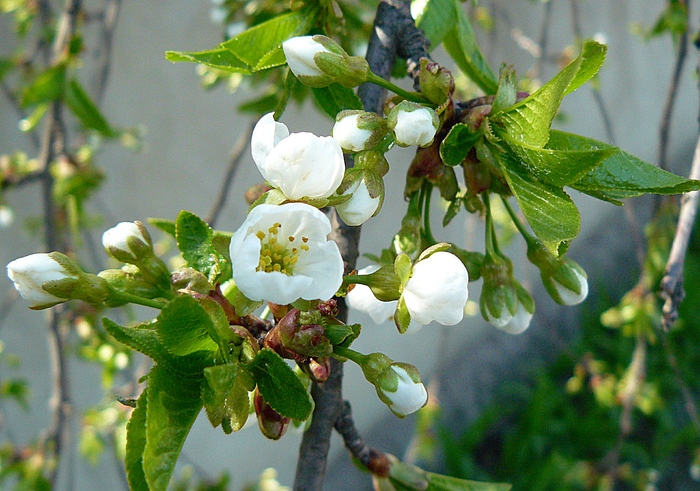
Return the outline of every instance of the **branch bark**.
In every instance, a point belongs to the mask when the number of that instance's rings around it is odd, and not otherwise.
[[[410,0],[384,0],[379,3],[366,57],[371,70],[377,75],[387,80],[391,79],[391,73],[398,54],[407,59],[407,67],[410,76],[417,80],[421,57],[427,57],[427,42],[422,32],[415,25],[410,13]],[[294,491],[320,491],[322,488],[330,442],[330,437],[334,426],[341,416],[344,405],[342,397],[342,363],[331,360],[331,376],[327,382],[313,385],[311,392],[315,405],[312,423],[304,435],[300,448],[294,484]],[[333,229],[330,236],[338,245],[344,261],[345,275],[354,270],[359,253],[360,227],[346,226],[333,210],[331,218]],[[358,93],[365,110],[381,114],[386,98],[386,90],[374,84],[367,83],[359,86]],[[339,298],[338,303],[340,321],[347,322],[347,307],[343,299]],[[352,159],[346,156],[346,167],[352,167]]]

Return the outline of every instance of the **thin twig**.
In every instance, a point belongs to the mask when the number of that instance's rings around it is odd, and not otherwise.
[[[352,416],[350,403],[345,401],[340,415],[336,421],[334,427],[343,439],[346,447],[355,458],[361,463],[371,472],[376,475],[385,476],[388,471],[389,463],[386,454],[373,448],[366,444],[356,427]]]
[[[3,81],[0,85],[1,90],[21,120],[25,119],[27,115],[23,108],[21,106],[17,98],[10,87]],[[35,148],[39,148],[40,144],[38,136],[33,131],[28,133],[28,136]],[[4,184],[4,181],[1,183]]]
[[[217,197],[210,211],[206,220],[211,227],[214,227],[225,204],[240,161],[248,147],[254,126],[252,123],[243,134],[242,133],[236,142],[231,152],[228,167]]]
[[[102,25],[101,38],[99,47],[97,76],[94,84],[95,98],[95,102],[98,107],[101,105],[104,95],[112,63],[111,59],[113,43],[113,37],[121,4],[121,0],[107,0],[104,9],[104,15],[102,19]]]
[[[669,135],[671,124],[672,116],[678,94],[678,89],[687,53],[689,22],[689,11],[688,13],[685,29],[678,39],[678,43],[675,63],[672,78],[669,87],[662,115],[659,133],[659,145],[658,164],[661,169],[668,169],[667,156],[669,141]],[[679,3],[685,7],[687,12],[689,7],[687,0],[679,0]]]
[[[605,129],[606,135],[610,144],[614,145],[616,140],[611,119],[605,102],[599,90],[592,89],[592,94],[595,102],[599,110]],[[575,35],[578,40],[583,39],[577,0],[570,0],[570,6],[572,18],[572,27]]]
[[[668,330],[675,322],[678,316],[678,308],[685,295],[683,288],[683,266],[700,198],[700,191],[694,191],[686,194],[682,197],[679,218],[664,276],[661,282],[661,297],[665,300],[662,320],[664,329]],[[700,135],[696,146],[690,174],[690,179],[700,179]]]

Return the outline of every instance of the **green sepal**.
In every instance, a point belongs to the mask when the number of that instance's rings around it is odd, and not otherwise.
[[[219,347],[209,334],[216,331],[211,317],[199,301],[189,295],[180,295],[167,304],[158,316],[156,326],[156,330],[163,345],[170,353],[179,356],[183,356],[200,351],[214,351]]]
[[[233,306],[237,315],[242,316],[250,314],[263,304],[263,301],[254,301],[247,298],[238,288],[233,279],[231,279],[222,285],[222,290],[225,296]]]
[[[267,348],[259,351],[249,368],[254,378],[261,395],[272,408],[281,415],[299,421],[304,421],[310,416],[313,406],[308,392],[294,372],[277,353]]]
[[[176,462],[185,440],[202,407],[201,394],[202,373],[194,377],[185,377],[157,363],[151,370],[148,376],[146,431],[146,443],[143,455],[143,466],[146,479],[151,491],[166,491]]]
[[[285,194],[281,190],[274,188],[262,194],[250,207],[249,209],[249,213],[252,209],[261,204],[266,204],[279,205],[284,203],[289,200]]]
[[[495,114],[502,110],[515,104],[517,97],[517,82],[514,69],[504,64],[500,69],[498,90],[497,91],[493,102],[491,111]]]
[[[193,213],[184,210],[179,213],[176,222],[176,238],[178,247],[183,257],[189,266],[205,274],[213,284],[220,275],[228,262],[213,246],[213,232],[209,225]]]
[[[394,270],[396,275],[399,279],[401,290],[405,286],[409,279],[412,271],[412,264],[410,258],[405,254],[399,254],[396,258],[394,262]]]
[[[132,413],[126,426],[126,441],[125,468],[129,489],[133,491],[149,491],[149,488],[144,471],[143,462],[143,456],[146,444],[147,393],[149,388],[145,388],[140,395],[136,403],[136,407]]]
[[[331,323],[325,327],[325,335],[329,340],[333,346],[339,346],[348,348],[359,335],[361,330],[361,324],[354,324],[348,325],[340,323]]]
[[[410,324],[411,318],[410,314],[406,306],[403,296],[402,295],[398,302],[394,315],[394,321],[397,328],[400,333],[403,334],[406,332]]]
[[[443,163],[447,166],[455,166],[460,165],[475,144],[481,137],[481,132],[473,131],[464,123],[456,123],[450,130],[445,139],[441,142],[439,152]]]

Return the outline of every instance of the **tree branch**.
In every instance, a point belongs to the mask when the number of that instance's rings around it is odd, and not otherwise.
[[[242,133],[231,151],[228,168],[220,188],[217,198],[212,207],[207,217],[206,222],[212,227],[214,227],[219,215],[225,204],[229,193],[229,189],[232,183],[240,161],[245,151],[248,147],[254,126],[252,123],[244,133]]]
[[[315,402],[315,407],[311,425],[305,433],[300,447],[294,486],[294,491],[320,491],[322,487],[331,435],[333,427],[340,416],[343,405],[342,394],[342,363],[331,359],[331,375],[326,383],[313,383],[311,394]],[[424,35],[414,26],[410,11],[410,2],[406,0],[384,0],[379,3],[366,58],[372,71],[377,75],[387,80],[391,79],[391,73],[397,54],[397,45],[401,43],[400,52],[408,59],[411,66],[418,63],[421,56],[427,56]],[[360,227],[346,226],[333,210],[331,217],[333,229],[330,236],[338,245],[344,261],[346,275],[354,269],[359,252]],[[365,110],[381,114],[386,96],[385,90],[374,84],[365,83],[359,87],[358,93]],[[347,307],[343,298],[338,299],[339,320],[347,322]],[[352,166],[352,159],[346,156],[346,167]],[[411,76],[418,77],[415,69]],[[422,48],[417,46],[423,42]]]
[[[674,324],[678,316],[678,308],[685,295],[683,288],[683,266],[694,222],[700,196],[699,190],[684,195],[681,200],[681,207],[675,236],[672,245],[664,276],[661,281],[661,296],[665,301],[663,308],[663,325],[666,331]],[[690,174],[690,179],[700,179],[700,135],[696,146]]]

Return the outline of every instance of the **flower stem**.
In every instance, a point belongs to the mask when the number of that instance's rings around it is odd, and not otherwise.
[[[351,349],[339,346],[334,346],[333,350],[334,354],[348,359],[352,361],[361,366],[363,365],[368,356]]]
[[[391,91],[407,100],[421,104],[427,104],[431,105],[430,101],[417,93],[407,91],[380,77],[371,72],[368,73],[367,81],[378,85]]]
[[[430,210],[431,198],[433,186],[428,181],[424,181],[422,190],[421,191],[423,194],[423,225],[425,237],[431,246],[437,243],[437,242],[432,233],[430,222]]]
[[[115,289],[111,289],[112,297],[114,299],[124,301],[135,304],[154,308],[159,310],[163,308],[167,303],[160,300],[150,299]]]
[[[513,222],[520,233],[528,244],[535,239],[533,235],[528,232],[508,201],[507,199],[501,196],[501,200],[503,203]]]

